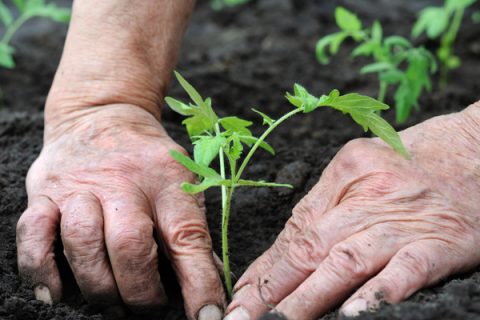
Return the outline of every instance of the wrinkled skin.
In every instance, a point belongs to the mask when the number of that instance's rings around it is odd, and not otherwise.
[[[345,315],[357,315],[360,311],[376,309],[382,301],[395,303],[403,300],[419,289],[437,282],[450,274],[470,269],[480,263],[480,201],[480,105],[470,107],[461,113],[437,117],[402,132],[401,136],[412,156],[411,160],[403,159],[378,139],[361,139],[350,142],[340,151],[323,173],[318,183],[294,209],[292,216],[272,247],[255,261],[236,284],[234,299],[226,311],[231,313],[228,319],[255,319],[272,307],[292,319],[314,319],[347,298],[340,311]]]
[[[122,301],[134,311],[154,310],[167,301],[158,270],[157,243],[172,262],[184,294],[186,310],[190,318],[196,318],[198,310],[209,304],[224,306],[224,292],[214,261],[204,210],[203,199],[183,193],[179,186],[182,181],[194,181],[194,177],[168,155],[169,150],[185,151],[172,141],[153,114],[135,106],[118,104],[96,108],[86,108],[68,115],[67,120],[47,122],[44,149],[32,166],[27,176],[28,208],[19,220],[17,227],[18,262],[20,274],[36,288],[36,295],[46,302],[59,301],[62,289],[58,269],[54,259],[53,248],[56,232],[59,228],[65,254],[83,295],[96,305],[119,305]],[[41,293],[47,286],[50,296]]]

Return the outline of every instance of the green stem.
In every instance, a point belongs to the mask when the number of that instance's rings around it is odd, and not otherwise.
[[[4,35],[0,41],[1,44],[3,44],[7,45],[11,40],[16,31],[29,19],[32,17],[29,15],[21,15],[13,24],[8,27]]]
[[[228,189],[227,194],[225,198],[225,205],[222,209],[222,256],[224,267],[224,273],[225,283],[227,291],[228,296],[231,300],[232,294],[232,282],[230,269],[229,256],[228,230],[231,200],[234,192],[234,186]]]
[[[378,100],[383,103],[385,99],[387,89],[388,85],[385,81],[380,81],[379,92],[378,96]]]
[[[440,86],[443,90],[447,85],[448,77],[448,73],[450,69],[448,65],[448,60],[451,58],[453,50],[453,44],[455,40],[459,30],[464,16],[465,8],[462,8],[455,11],[452,23],[447,32],[443,36],[441,40],[441,47],[443,52],[448,52],[448,55],[443,60],[439,57],[442,62],[440,78]]]
[[[233,180],[236,184],[240,178],[248,163],[257,149],[258,149],[260,145],[275,128],[282,123],[294,115],[298,113],[303,112],[303,109],[299,108],[295,108],[297,109],[291,111],[272,123],[268,129],[263,133],[252,147],[247,155],[244,159]]]

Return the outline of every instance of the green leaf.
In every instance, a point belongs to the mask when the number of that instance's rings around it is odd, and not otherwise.
[[[23,13],[25,10],[25,0],[13,0],[13,2],[17,8],[20,12],[21,13]]]
[[[344,31],[350,32],[355,31],[360,31],[362,28],[362,24],[361,22],[356,15],[343,7],[337,7],[335,11],[335,16],[336,22],[340,29]]]
[[[184,192],[191,194],[196,194],[202,192],[211,187],[224,185],[224,184],[228,181],[217,177],[215,178],[208,178],[204,179],[201,183],[197,184],[193,184],[185,182],[181,184],[181,187]]]
[[[15,63],[13,59],[13,55],[14,51],[13,47],[3,43],[0,43],[0,66],[6,68],[11,69],[15,67]]]
[[[361,44],[352,51],[352,57],[363,56],[368,56],[372,54],[377,46],[372,42],[370,41],[368,41]]]
[[[257,142],[258,140],[259,139],[253,136],[239,136],[239,137],[241,141],[249,146],[250,146]],[[267,143],[268,142],[262,141],[259,146],[260,147],[273,155],[275,155],[275,152],[272,146]]]
[[[170,108],[174,111],[180,114],[185,116],[192,115],[194,112],[191,107],[178,100],[171,97],[167,97],[166,96],[165,101]]]
[[[293,189],[293,186],[289,184],[284,184],[269,182],[262,181],[258,181],[246,180],[240,179],[237,183],[238,186],[242,186],[259,187],[284,187]]]
[[[258,114],[262,117],[263,121],[263,125],[268,125],[268,126],[272,125],[275,120],[270,117],[264,113],[260,111],[253,108],[251,110]]]
[[[405,38],[400,36],[390,36],[386,38],[385,39],[385,46],[390,49],[390,48],[394,46],[398,47],[407,48],[411,48],[412,46],[411,42]]]
[[[399,70],[395,68],[388,70],[380,73],[379,76],[380,81],[386,82],[388,84],[396,84],[402,81],[405,77],[404,73]]]
[[[184,120],[183,120],[182,124],[184,124],[190,137],[198,136],[201,135],[207,131],[211,131],[214,127],[214,123],[213,125],[210,120],[199,113],[196,113],[195,115]]]
[[[317,108],[319,100],[318,98],[312,95],[302,86],[298,84],[294,84],[294,95],[287,92],[286,97],[289,102],[296,107],[302,109],[304,113],[310,112]]]
[[[382,41],[383,36],[383,32],[381,24],[377,21],[376,20],[373,24],[371,32],[372,34],[372,41],[377,44],[380,45]]]
[[[6,28],[10,26],[13,22],[13,17],[9,9],[3,2],[3,0],[0,0],[0,21],[4,24]]]
[[[249,121],[239,118],[235,116],[230,116],[232,117],[226,117],[219,119],[219,122],[224,129],[233,133],[237,133],[243,135],[251,136],[252,135],[251,131],[247,128],[253,124],[251,121]]]
[[[447,29],[450,15],[448,11],[441,7],[427,7],[421,11],[420,15],[412,30],[412,36],[416,38],[417,37],[425,31],[427,35],[431,40],[437,38]]]
[[[330,47],[329,48],[330,54],[335,55],[338,51],[341,44],[348,36],[348,34],[344,32],[339,32],[341,33],[337,33],[335,37],[333,37],[330,43]]]
[[[194,146],[194,158],[195,162],[201,165],[208,167],[213,160],[217,157],[223,144],[224,144],[226,139],[221,136],[201,136],[193,142]]]
[[[199,164],[195,162],[190,158],[182,153],[179,152],[172,149],[169,153],[174,159],[192,172],[202,177],[209,178],[216,178],[221,177],[216,171],[204,165]]]
[[[372,112],[365,113],[361,112],[352,112],[351,115],[355,122],[361,125],[365,130],[370,129],[373,133],[384,141],[400,154],[406,158],[410,158],[409,154],[402,142],[399,135],[391,125],[377,114],[378,113]]]
[[[176,77],[180,84],[187,93],[191,99],[197,106],[201,107],[204,103],[204,102],[201,96],[195,88],[178,72],[174,70],[174,73]]]
[[[234,160],[235,161],[239,159],[243,151],[243,146],[239,136],[236,132],[231,136],[231,143],[230,147],[227,151],[230,159]]]
[[[377,100],[370,97],[361,95],[356,93],[349,93],[351,94],[342,95],[335,98],[331,98],[326,100],[322,102],[319,106],[328,106],[336,109],[340,111],[345,113],[360,112],[372,111],[385,110],[389,109],[389,106]]]
[[[378,62],[370,64],[369,64],[361,68],[360,73],[363,74],[374,73],[383,72],[391,69],[395,67],[390,64],[391,63],[385,62]]]
[[[322,38],[317,42],[316,47],[316,57],[320,64],[327,64],[329,63],[329,59],[325,51],[325,49],[338,35],[342,33],[343,32],[338,32],[340,33],[334,33],[326,36]]]

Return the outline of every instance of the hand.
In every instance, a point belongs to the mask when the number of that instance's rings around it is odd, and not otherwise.
[[[119,304],[123,302],[135,311],[154,309],[166,302],[167,297],[158,271],[157,250],[159,244],[172,263],[182,289],[187,313],[190,319],[220,319],[224,303],[223,287],[215,265],[202,199],[182,192],[179,186],[181,182],[195,180],[191,174],[169,156],[169,150],[182,150],[168,135],[152,114],[136,106],[119,104],[80,109],[68,115],[67,120],[46,122],[44,149],[30,169],[27,179],[28,207],[17,224],[18,267],[22,277],[34,287],[37,298],[51,303],[61,299],[62,286],[54,255],[54,241],[59,228],[66,257],[82,293],[89,302],[105,305]],[[208,305],[214,305],[204,309],[218,314],[216,318],[199,317],[199,310]]]
[[[435,118],[402,132],[401,136],[412,156],[411,160],[403,159],[378,139],[359,139],[347,144],[337,155],[325,170],[319,182],[294,209],[292,216],[272,247],[254,262],[236,284],[233,301],[227,309],[230,319],[240,320],[256,318],[273,307],[291,319],[314,319],[351,295],[339,311],[352,317],[360,312],[377,308],[381,301],[396,303],[405,299],[420,288],[433,284],[453,273],[470,269],[480,263],[480,201],[480,105],[471,107],[460,113]]]

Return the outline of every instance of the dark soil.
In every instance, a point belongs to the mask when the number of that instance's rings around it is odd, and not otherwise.
[[[318,37],[334,30],[333,15],[334,7],[339,4],[353,9],[369,23],[378,18],[385,26],[386,33],[407,35],[418,11],[428,3],[441,4],[440,0],[404,1],[386,0],[350,1],[292,0],[259,0],[235,9],[213,13],[205,2],[198,5],[185,40],[179,68],[205,95],[211,95],[216,106],[221,112],[259,120],[248,108],[255,106],[274,116],[282,114],[289,108],[282,95],[297,81],[316,93],[329,92],[332,88],[375,95],[377,88],[376,78],[358,76],[359,62],[352,62],[345,47],[329,66],[318,66],[314,56],[314,47]],[[112,319],[87,307],[65,266],[66,293],[63,302],[51,307],[34,300],[32,291],[20,283],[16,268],[15,223],[26,206],[27,200],[24,187],[24,178],[29,167],[40,151],[42,145],[43,119],[42,109],[62,48],[66,27],[40,20],[28,24],[15,39],[17,67],[14,71],[0,69],[0,85],[4,92],[4,107],[0,109],[0,287],[0,319]],[[245,189],[238,193],[234,203],[230,235],[233,269],[238,276],[259,255],[269,247],[289,216],[294,205],[316,182],[331,158],[344,143],[363,134],[352,121],[334,112],[324,110],[291,120],[273,135],[270,141],[278,151],[276,158],[262,153],[247,173],[249,177],[280,181],[288,180],[296,186],[293,191],[265,189]],[[414,295],[407,301],[396,306],[383,306],[376,314],[363,314],[358,319],[480,319],[480,268],[471,273],[451,279],[433,288],[425,289]],[[421,98],[421,112],[415,112],[405,127],[436,115],[456,111],[479,99],[480,79],[480,29],[467,19],[457,42],[458,54],[463,58],[463,65],[451,74],[449,88],[443,92],[437,90]],[[208,215],[216,251],[219,252],[220,198],[218,191],[207,192]],[[163,122],[171,135],[185,146],[188,141],[178,117],[166,109]],[[174,302],[159,319],[184,319],[181,300],[172,298]],[[171,95],[184,95],[175,84],[171,91]],[[336,318],[333,311],[322,319]],[[146,319],[139,316],[129,315],[127,319]],[[435,43],[425,42],[428,47],[435,48]]]

